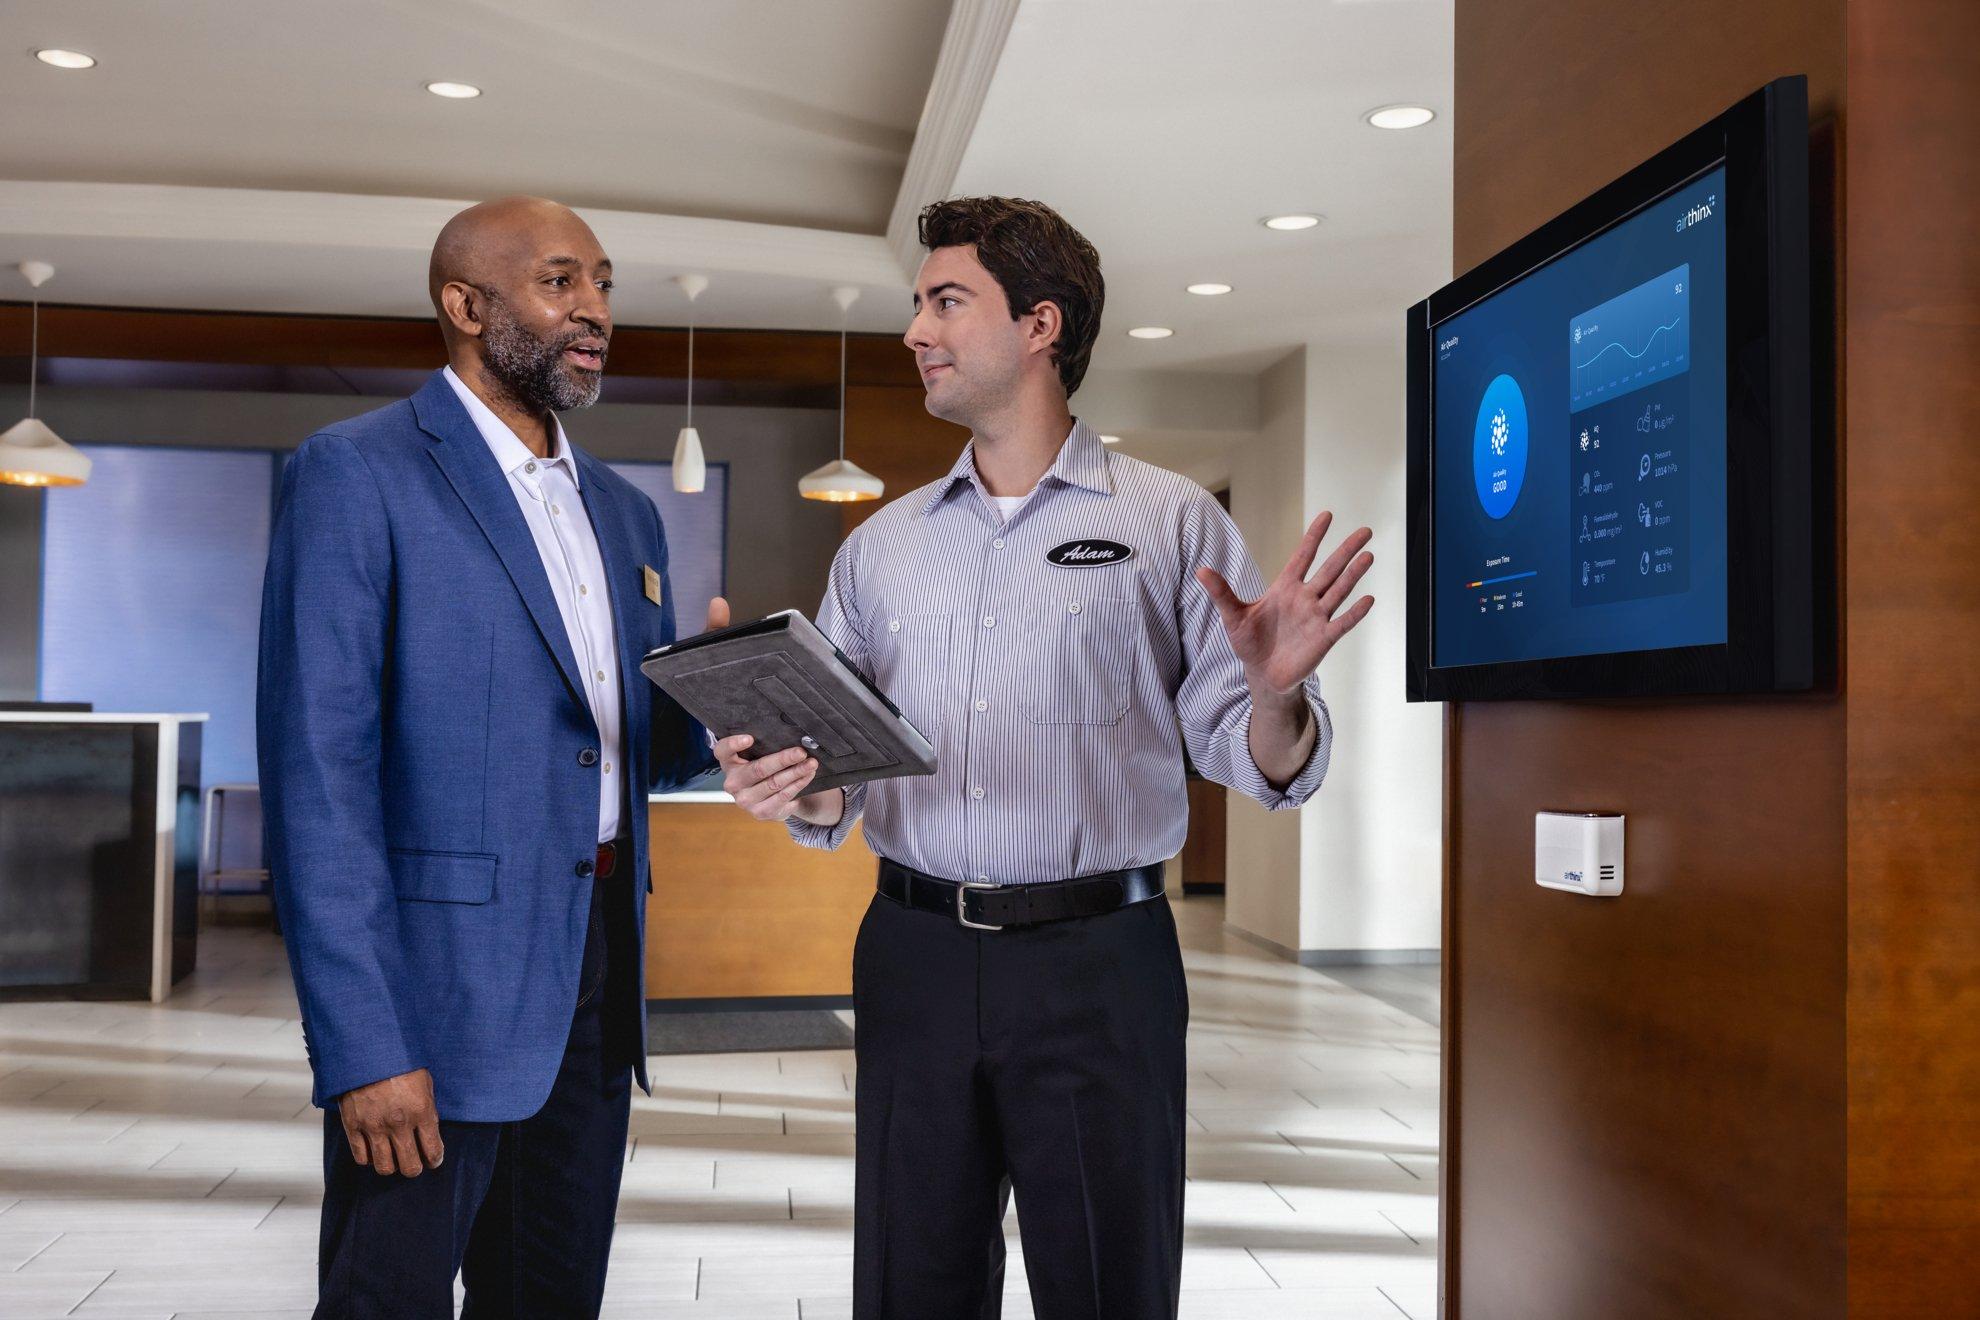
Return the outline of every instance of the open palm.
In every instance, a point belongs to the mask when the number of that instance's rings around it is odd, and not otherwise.
[[[1332,520],[1331,512],[1322,512],[1312,521],[1290,561],[1258,600],[1246,603],[1235,594],[1221,574],[1207,567],[1197,569],[1197,578],[1209,594],[1251,686],[1284,694],[1295,689],[1312,673],[1337,641],[1366,617],[1375,602],[1365,595],[1344,610],[1342,605],[1372,563],[1373,555],[1361,551],[1373,535],[1366,526],[1349,535],[1310,578],[1306,577]]]

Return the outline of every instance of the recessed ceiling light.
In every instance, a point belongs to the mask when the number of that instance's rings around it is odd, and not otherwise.
[[[1130,329],[1127,333],[1130,337],[1149,340],[1164,339],[1173,335],[1174,331],[1170,328],[1153,326],[1144,326]]]
[[[1103,434],[1099,437],[1103,443],[1111,445],[1120,443],[1121,437],[1117,435]]]
[[[48,48],[35,51],[36,58],[45,63],[62,69],[79,70],[94,67],[97,63],[96,59],[88,55],[77,51],[55,48]]]
[[[1230,293],[1232,289],[1231,285],[1225,283],[1211,282],[1190,284],[1186,286],[1186,292],[1202,296],[1217,296]]]
[[[480,87],[464,83],[440,81],[426,83],[426,90],[440,97],[451,99],[470,99],[478,97],[482,94]]]
[[[1260,222],[1270,229],[1284,231],[1295,231],[1309,229],[1320,224],[1321,217],[1310,214],[1287,214],[1267,217]]]
[[[1396,130],[1418,127],[1431,121],[1435,116],[1435,111],[1425,106],[1404,104],[1381,107],[1367,113],[1364,117],[1367,122],[1377,128]]]

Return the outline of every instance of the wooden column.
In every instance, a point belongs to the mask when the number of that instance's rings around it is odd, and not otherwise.
[[[1844,1279],[1845,708],[1838,696],[1794,698],[1470,704],[1448,710],[1444,1315],[1472,1320],[1683,1320],[1842,1316]],[[1672,0],[1649,7],[1620,0],[1459,0],[1456,13],[1455,262],[1464,270],[1777,75],[1807,73],[1813,119],[1833,119],[1843,96],[1843,0]],[[1580,900],[1532,882],[1533,816],[1538,809],[1628,813],[1628,890],[1619,900]],[[1816,250],[1835,253],[1831,170],[1818,162]],[[1840,328],[1818,330],[1818,361]]]
[[[1971,0],[1860,0],[1849,5],[1849,149],[1846,155],[1849,450],[1845,506],[1850,531],[1847,564],[1849,975],[1848,1033],[1849,1315],[1875,1318],[1971,1314],[1980,1293],[1980,900],[1980,436],[1980,273],[1973,237],[1980,196],[1980,5]]]

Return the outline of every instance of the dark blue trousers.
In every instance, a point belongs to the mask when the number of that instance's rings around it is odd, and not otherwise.
[[[602,1300],[628,1132],[631,1063],[637,1039],[636,939],[631,935],[630,878],[596,881],[579,998],[559,1073],[544,1107],[524,1120],[507,1123],[440,1122],[445,1160],[417,1177],[382,1176],[354,1161],[336,1109],[325,1111],[325,1191],[320,1239],[318,1320],[452,1320],[455,1275],[465,1283],[464,1320],[596,1318]]]

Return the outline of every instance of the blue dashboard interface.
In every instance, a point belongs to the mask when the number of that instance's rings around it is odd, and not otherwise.
[[[1720,166],[1435,327],[1433,443],[1433,665],[1447,667],[1726,643],[1727,637],[1726,528],[1726,284],[1724,168]]]

